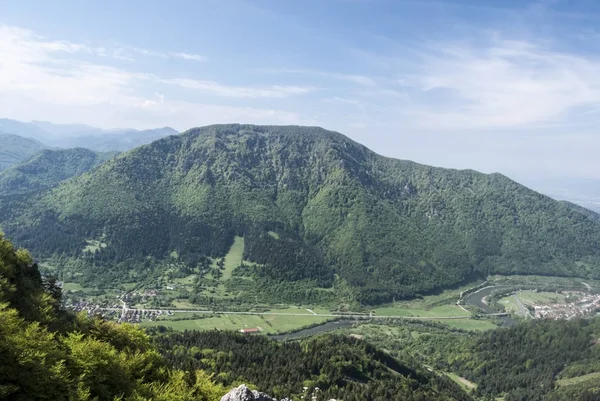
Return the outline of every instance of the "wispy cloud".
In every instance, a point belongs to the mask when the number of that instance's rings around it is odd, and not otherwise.
[[[188,60],[199,61],[200,62],[205,61],[208,59],[207,57],[195,54],[185,53],[181,52],[179,53],[170,53],[173,57],[182,58],[180,59]]]
[[[308,93],[315,89],[309,87],[287,86],[251,87],[230,86],[221,84],[213,81],[209,81],[175,78],[177,79],[159,79],[160,82],[198,91],[219,96],[238,98],[282,98],[294,95],[300,95]]]
[[[332,72],[300,69],[279,69],[265,68],[260,70],[267,73],[290,75],[304,75],[325,78],[345,81],[359,85],[366,86],[375,86],[375,78],[366,75],[356,74],[349,74]]]
[[[183,80],[157,76],[143,71],[132,71],[83,59],[78,56],[91,52],[99,56],[111,57],[107,50],[70,42],[47,40],[31,31],[13,27],[0,26],[0,109],[3,115],[19,119],[43,119],[59,122],[85,123],[105,127],[129,125],[140,128],[161,125],[172,125],[182,130],[197,125],[232,121],[279,124],[298,124],[304,121],[298,113],[282,110],[276,107],[265,108],[212,104],[202,101],[184,100],[151,90],[158,83],[178,87],[185,87],[224,97],[272,97],[277,98],[306,93],[307,88],[288,86],[272,86],[260,88],[230,86],[211,81]],[[151,56],[163,53],[144,52],[140,49],[139,53]],[[182,58],[195,56],[187,54],[176,56]],[[150,88],[152,95],[144,95]]]
[[[600,59],[550,49],[535,42],[506,40],[496,34],[491,36],[485,46],[465,43],[439,43],[429,46],[420,59],[414,60],[412,71],[400,71],[401,85],[408,89],[412,100],[410,113],[425,124],[430,122],[438,127],[455,128],[479,128],[522,127],[533,124],[559,122],[574,113],[600,107],[600,77],[597,72],[600,67]]]

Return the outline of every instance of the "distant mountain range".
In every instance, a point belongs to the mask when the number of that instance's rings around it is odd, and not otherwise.
[[[126,151],[169,135],[177,134],[177,131],[169,127],[146,130],[125,129],[113,130],[105,130],[85,125],[71,124],[54,124],[49,122],[35,121],[27,123],[9,119],[0,119],[0,132],[16,135],[44,143],[45,147],[68,148],[84,147],[96,151],[104,152],[113,151]],[[4,147],[0,145],[0,152]]]
[[[36,140],[2,132],[0,130],[0,171],[23,161],[43,149],[49,148],[48,146]]]
[[[194,129],[134,149],[49,189],[0,198],[0,225],[18,245],[30,248],[36,255],[71,255],[79,258],[85,277],[112,280],[149,271],[149,257],[158,262],[176,253],[181,261],[194,266],[206,257],[224,257],[237,235],[245,238],[244,259],[261,267],[235,273],[250,274],[262,283],[304,282],[316,287],[330,287],[336,276],[345,281],[357,300],[364,303],[385,302],[457,284],[474,276],[484,276],[491,273],[556,275],[600,278],[600,224],[592,213],[533,191],[500,174],[484,174],[469,170],[451,170],[383,157],[340,134],[315,127],[232,125],[218,125]],[[107,245],[87,259],[81,251],[90,239]],[[77,166],[81,155],[69,157]]]

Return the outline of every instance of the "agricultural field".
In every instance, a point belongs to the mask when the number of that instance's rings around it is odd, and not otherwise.
[[[423,302],[403,302],[401,303],[397,303],[392,306],[376,308],[373,314],[375,316],[394,316],[417,317],[463,317],[467,318],[472,315],[456,305],[441,305],[428,308],[423,305]]]
[[[139,324],[146,327],[157,326],[163,326],[170,327],[176,330],[238,330],[246,328],[260,328],[262,334],[273,334],[297,330],[318,323],[323,323],[333,318],[327,317],[317,316],[303,309],[291,308],[293,309],[276,309],[269,312],[278,313],[292,313],[299,314],[295,316],[285,315],[241,315],[225,314],[209,315],[196,319],[193,313],[177,313],[172,316],[156,321],[145,321]],[[191,318],[188,320],[178,320],[182,318]]]
[[[589,380],[600,380],[600,372],[594,372],[588,374],[571,378],[561,379],[557,380],[557,384],[560,386],[566,386],[578,384],[582,383]]]
[[[462,377],[450,372],[445,372],[443,373],[447,376],[460,386],[464,390],[468,392],[474,389],[478,386],[474,383]]]

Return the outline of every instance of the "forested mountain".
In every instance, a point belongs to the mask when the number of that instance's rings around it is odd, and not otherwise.
[[[42,143],[32,139],[26,138],[17,135],[7,134],[0,131],[0,171],[4,170],[25,160],[32,155],[40,151],[49,147]]]
[[[4,171],[0,172],[0,196],[22,194],[52,187],[69,178],[80,175],[116,155],[116,152],[100,153],[81,148],[69,149],[43,150],[22,163]]]
[[[40,141],[53,147],[64,148],[72,148],[81,147],[101,152],[120,151],[129,150],[141,145],[146,144],[169,135],[177,134],[177,131],[169,127],[145,130],[125,129],[107,130],[80,124],[57,124],[41,121],[34,121],[27,123],[9,119],[0,119],[0,131]]]
[[[0,223],[12,239],[42,255],[58,254],[80,256],[86,240],[101,240],[108,245],[93,255],[87,275],[91,278],[95,271],[120,277],[131,263],[118,265],[122,261],[146,261],[149,255],[160,260],[175,250],[182,260],[194,264],[204,256],[223,257],[237,235],[245,238],[244,258],[262,265],[253,273],[271,280],[309,280],[322,287],[331,285],[335,272],[355,290],[357,299],[366,303],[382,302],[452,285],[478,274],[499,273],[523,273],[600,277],[600,223],[567,205],[530,190],[501,175],[443,169],[382,157],[340,134],[315,127],[230,125],[218,125],[189,130],[181,135],[168,137],[118,156],[90,172],[66,182],[44,194],[29,197],[26,203],[0,204]]]

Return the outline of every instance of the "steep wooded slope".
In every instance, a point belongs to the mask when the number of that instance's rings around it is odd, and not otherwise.
[[[122,155],[30,202],[28,207],[13,206],[0,208],[0,220],[6,232],[15,240],[41,254],[64,253],[78,255],[86,239],[101,239],[109,245],[94,256],[97,261],[143,260],[147,255],[162,258],[174,250],[191,263],[201,255],[224,256],[236,235],[245,236],[245,258],[265,266],[256,273],[277,280],[312,280],[327,287],[336,272],[358,291],[358,298],[364,302],[380,302],[458,283],[473,274],[500,273],[530,273],[600,277],[600,224],[566,205],[521,186],[503,175],[443,169],[382,157],[338,133],[319,128],[236,125],[218,125],[189,130],[182,135],[165,138]]]

